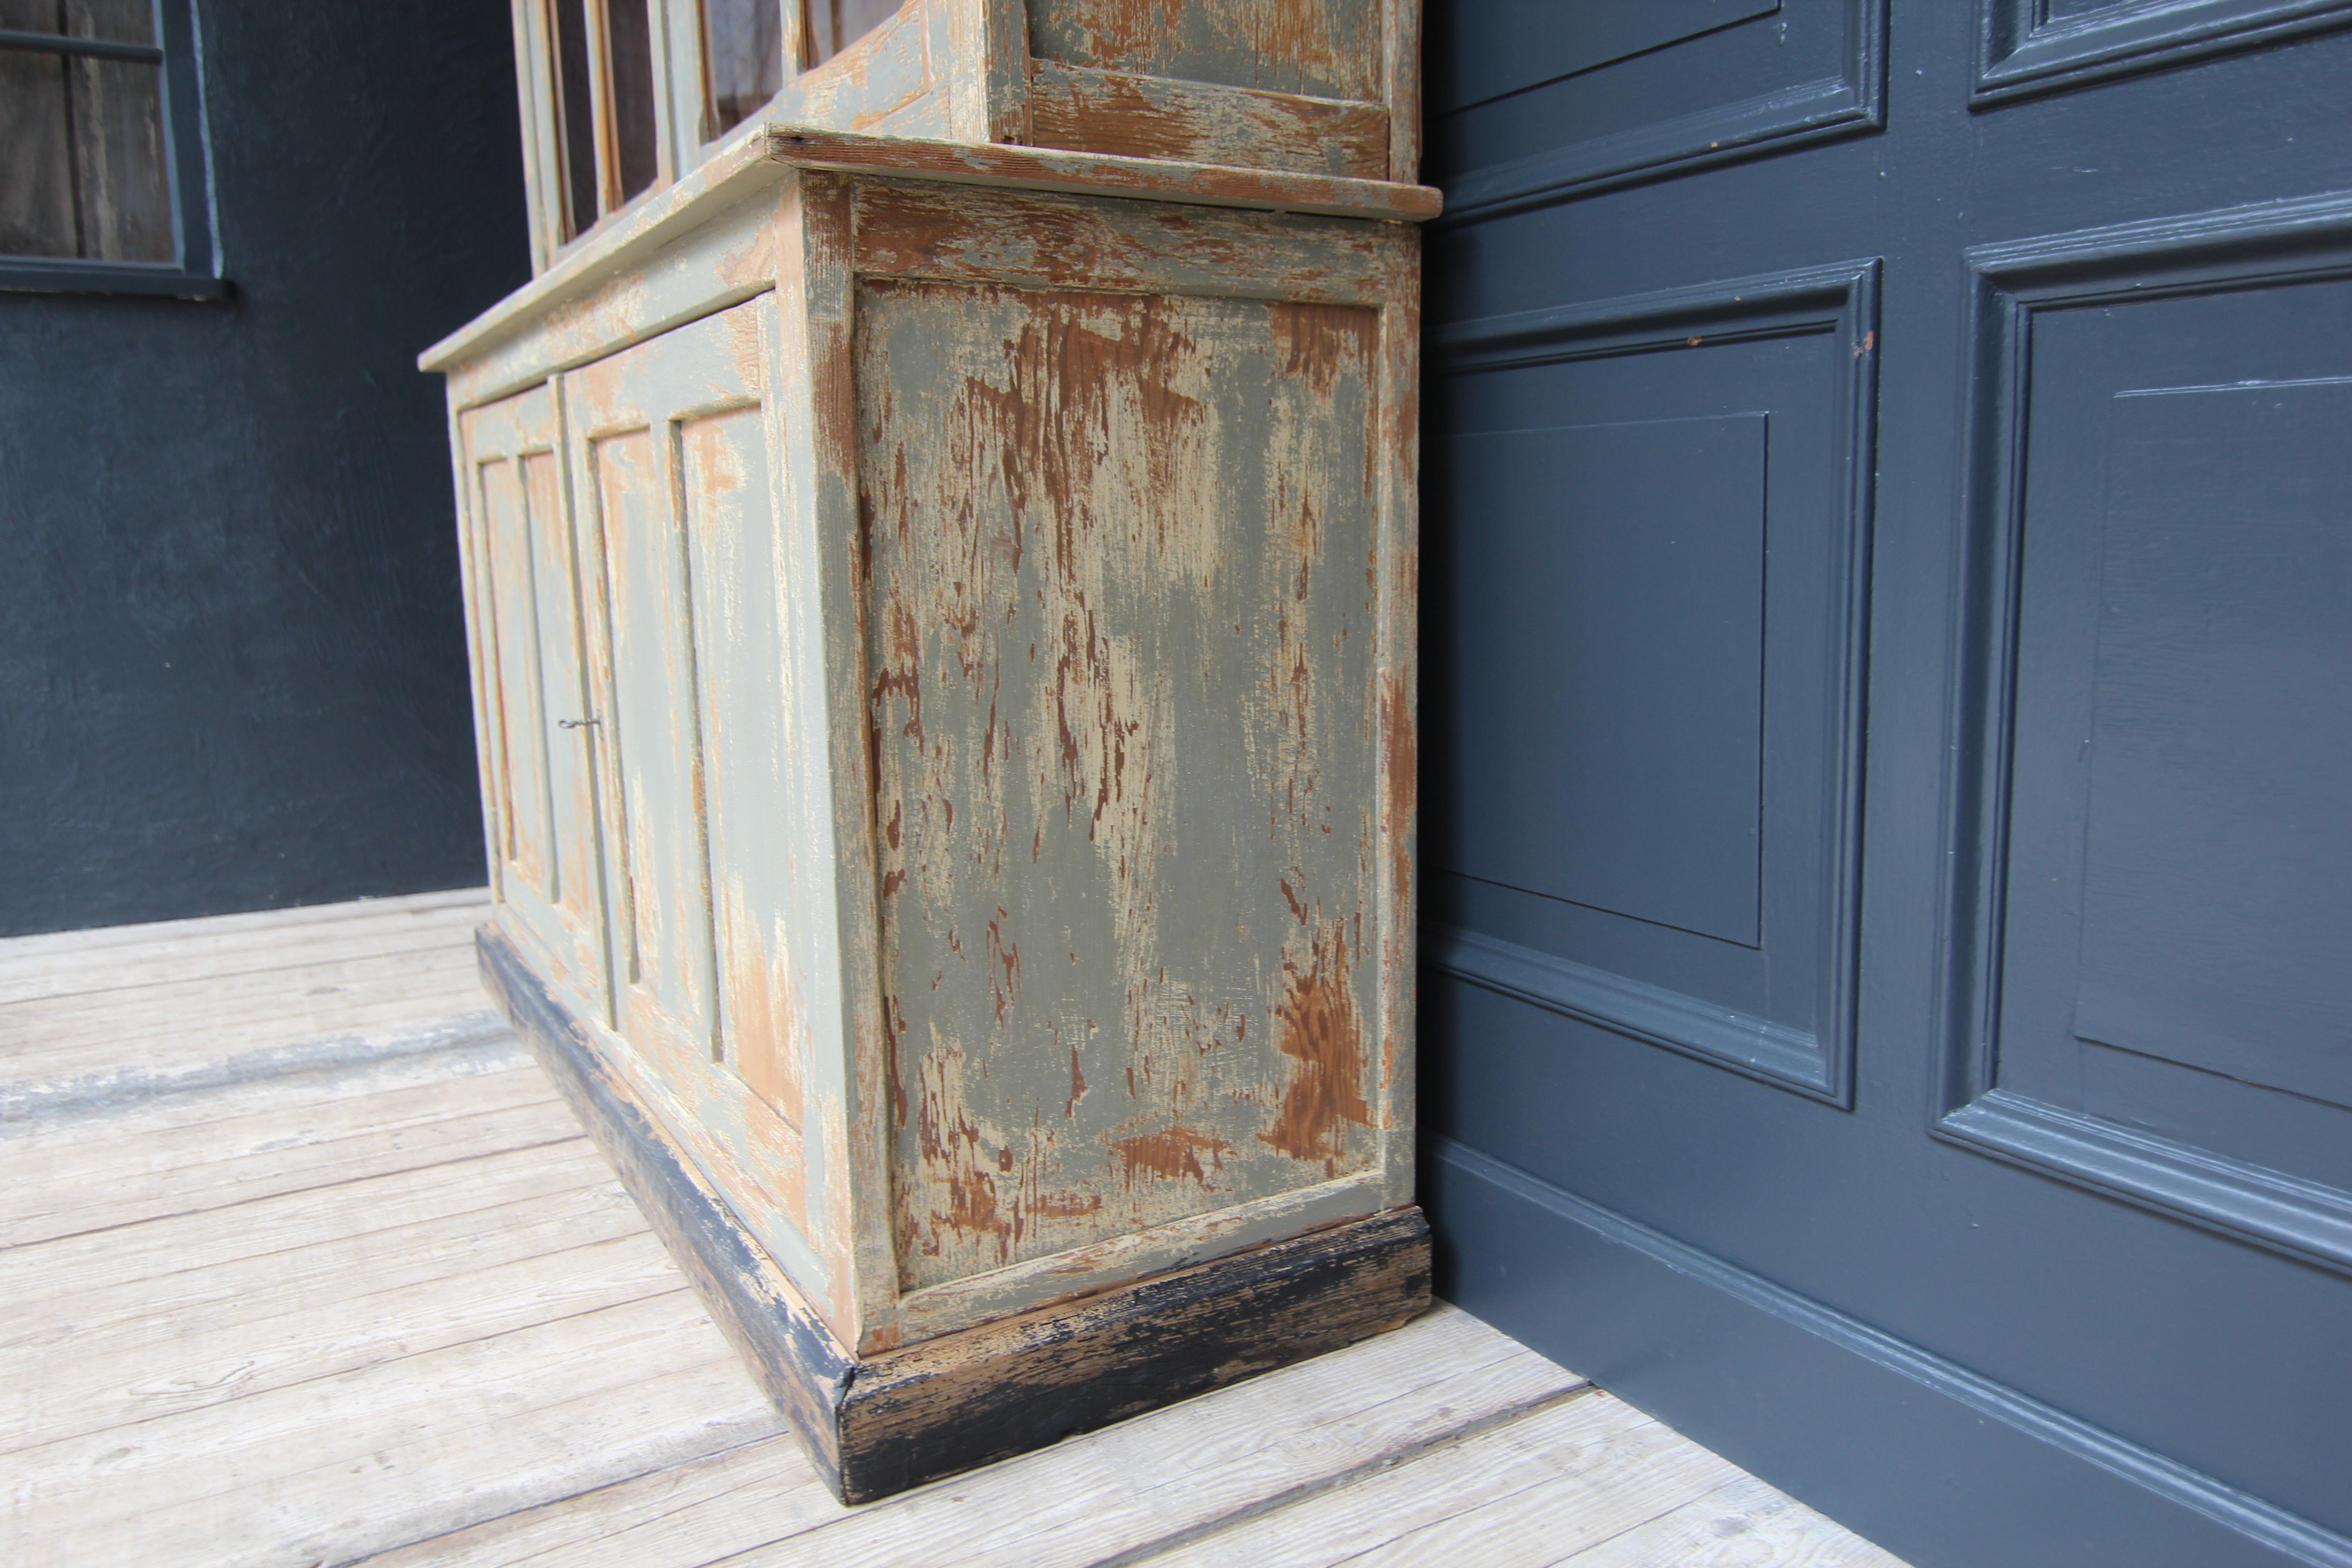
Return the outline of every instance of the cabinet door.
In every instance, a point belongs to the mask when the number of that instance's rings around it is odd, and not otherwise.
[[[495,896],[551,966],[551,978],[603,1005],[604,984],[602,870],[596,849],[596,791],[574,538],[562,469],[556,396],[544,384],[460,416],[470,548],[474,554],[481,686]]]
[[[753,1223],[789,1262],[794,1247],[766,1228],[777,1216],[803,1227],[803,1064],[807,1049],[804,972],[787,943],[811,935],[782,886],[805,838],[789,831],[796,761],[782,641],[778,486],[766,394],[775,306],[765,296],[682,327],[573,373],[564,385],[574,483],[591,574],[609,773],[605,818],[615,1026],[654,1097],[677,1104],[681,1134],[723,1144],[714,1166],[755,1174]]]

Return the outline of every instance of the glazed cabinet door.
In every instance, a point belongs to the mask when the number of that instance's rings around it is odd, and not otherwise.
[[[577,556],[561,454],[562,441],[555,392],[543,384],[459,416],[477,623],[478,701],[481,705],[494,891],[499,905],[552,967],[551,978],[603,1007],[604,919],[601,868],[596,846],[597,785],[592,747],[595,719],[587,693]]]
[[[781,644],[778,485],[767,394],[776,313],[765,296],[666,333],[571,374],[564,390],[585,557],[592,560],[608,789],[603,826],[610,885],[615,1026],[647,1091],[678,1108],[678,1127],[710,1142],[713,1164],[742,1174],[761,1211],[744,1215],[798,1269],[805,1254],[803,1064],[808,1047],[800,970],[786,947],[795,922],[777,889],[790,861],[786,776],[794,768]]]

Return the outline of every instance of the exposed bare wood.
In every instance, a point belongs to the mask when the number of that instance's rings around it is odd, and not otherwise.
[[[292,1125],[276,1111],[157,1134],[128,1151],[77,1144],[62,1149],[16,1149],[38,1174],[0,1189],[0,1246],[14,1246],[207,1208],[224,1207],[306,1186],[380,1175],[497,1150],[567,1142],[577,1134],[568,1116],[537,1075],[525,1069],[466,1080],[428,1084],[380,1098],[393,1103],[316,1107]]]
[[[144,950],[183,951],[223,938],[242,938],[259,931],[278,944],[303,941],[316,929],[350,921],[460,909],[458,919],[478,923],[489,900],[483,888],[472,887],[442,891],[371,899],[289,910],[266,910],[184,920],[92,928],[9,938],[0,943],[0,974],[15,974],[45,966],[64,954],[102,950],[117,952],[125,966],[141,963]],[[156,983],[142,970],[125,967],[113,976],[111,988]]]
[[[1397,1468],[1378,1472],[1146,1560],[1162,1568],[1253,1568],[1270,1562],[1315,1568],[1340,1563],[1446,1568],[1469,1562],[1498,1568],[1539,1568],[1653,1518],[1687,1498],[1738,1478],[1738,1469],[1606,1394],[1596,1393],[1466,1438]]]
[[[528,1064],[528,1055],[505,1021],[488,1009],[461,1012],[446,1006],[436,1021],[417,1026],[415,998],[402,998],[397,1026],[378,1030],[305,1036],[284,1020],[265,1017],[260,1030],[282,1034],[288,1043],[247,1051],[232,1027],[195,1028],[192,1043],[168,1034],[168,1025],[149,1025],[160,1047],[125,1066],[0,1083],[0,1142],[52,1151],[78,1142],[102,1142],[134,1130],[143,1134],[247,1117],[268,1109],[295,1118],[312,1107],[360,1093],[421,1085],[453,1076],[510,1072]],[[126,1051],[83,1045],[72,1053],[76,1067],[91,1058],[117,1061]],[[199,1091],[247,1086],[252,1095],[228,1097]],[[121,1046],[136,1048],[142,1037],[126,1033]]]
[[[1404,221],[1423,221],[1439,212],[1443,198],[1432,188],[1327,176],[1007,147],[972,147],[940,141],[890,138],[769,126],[730,145],[676,184],[628,208],[592,247],[576,247],[530,285],[419,356],[421,369],[456,372],[514,336],[536,329],[541,317],[588,297],[758,189],[777,184],[788,167],[854,172],[1010,188],[1076,192],[1171,200],[1197,205]],[[630,302],[615,293],[608,306],[626,310]],[[738,288],[757,288],[747,270]]]
[[[334,1237],[365,1238],[411,1224],[441,1223],[516,1202],[576,1190],[584,1184],[610,1179],[610,1168],[583,1136],[561,1145],[536,1144],[320,1188],[298,1189],[223,1209],[210,1209],[0,1249],[0,1289],[11,1301],[61,1297],[85,1289],[95,1291],[266,1257]]]
[[[1684,1568],[1904,1568],[1897,1559],[1755,1478],[1744,1477],[1556,1563],[1556,1568],[1650,1568],[1654,1564],[1673,1563]]]
[[[365,1283],[382,1287],[358,1295],[347,1286],[335,1299],[265,1317],[151,1315],[111,1335],[80,1335],[38,1347],[37,1359],[54,1370],[68,1345],[72,1363],[64,1374],[0,1378],[0,1453],[37,1440],[47,1442],[206,1407],[360,1369],[392,1356],[412,1356],[677,1290],[677,1276],[657,1240],[641,1231],[560,1250],[483,1263],[475,1270],[399,1285],[383,1285],[372,1261],[364,1265]]]
[[[1390,112],[1383,105],[1223,87],[1150,76],[1040,62],[1030,77],[1030,114],[1034,138],[1039,145],[1132,157],[1311,173],[1373,180],[1386,178],[1391,156]]]
[[[21,939],[45,945],[0,962],[0,1005],[116,989],[125,973],[136,971],[143,985],[283,967],[287,934],[250,917],[228,917],[180,938],[167,935],[157,926],[121,928],[128,934],[120,942],[73,943],[44,937]],[[307,923],[301,936],[303,959],[314,963],[343,956],[370,956],[462,943],[488,910],[479,889],[415,900],[384,900],[334,906],[336,916]],[[11,1028],[0,1039],[15,1041],[25,1037]]]
[[[1007,191],[976,191],[909,182],[876,180],[858,184],[854,266],[860,274],[1020,287],[1372,305],[1396,297],[1415,255],[1409,232],[1388,226],[1333,225],[1308,217],[1206,208],[1170,208],[1079,195]]]
[[[302,1216],[308,1227],[259,1226],[267,1251],[207,1260],[201,1226],[230,1219],[217,1212],[147,1223],[148,1236],[124,1238],[119,1252],[150,1258],[155,1270],[87,1282],[73,1269],[25,1268],[44,1248],[15,1249],[0,1257],[13,1297],[11,1316],[0,1334],[0,1354],[24,1357],[28,1366],[63,1351],[98,1354],[143,1340],[165,1346],[181,1331],[215,1332],[253,1322],[331,1310],[358,1292],[383,1292],[430,1281],[461,1279],[479,1269],[646,1233],[645,1221],[585,1142],[579,1149],[532,1152],[530,1189],[479,1208],[464,1207],[466,1177],[495,1194],[516,1184],[478,1161],[436,1168],[445,1177],[436,1189],[410,1192],[397,1213],[421,1215],[376,1230],[361,1206],[335,1201],[346,1189],[310,1189]]]
[[[1423,138],[1422,71],[1423,0],[1381,0],[1383,100],[1389,111],[1390,147],[1387,177],[1399,182],[1417,182]]]
[[[1344,176],[1036,149],[862,137],[795,127],[772,126],[766,135],[770,157],[795,166],[1024,189],[1074,191],[1188,203],[1393,221],[1422,221],[1438,215],[1443,198],[1434,188]]]
[[[1175,79],[1344,99],[1370,100],[1380,95],[1382,35],[1380,0],[1028,0],[1033,50],[1038,58]]]

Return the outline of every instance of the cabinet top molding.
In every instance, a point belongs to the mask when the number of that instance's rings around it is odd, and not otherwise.
[[[447,373],[541,315],[549,308],[585,293],[748,195],[800,170],[1406,223],[1425,222],[1442,211],[1442,195],[1435,187],[1353,178],[1003,145],[882,136],[771,124],[617,218],[614,226],[418,357],[420,370]]]

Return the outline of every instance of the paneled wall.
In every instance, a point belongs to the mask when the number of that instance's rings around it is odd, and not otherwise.
[[[366,5],[201,7],[219,230],[235,296],[227,303],[0,293],[0,929],[12,933],[436,889],[479,881],[482,865],[443,402],[412,355],[528,276],[509,25],[504,7],[446,0],[373,0]]]

